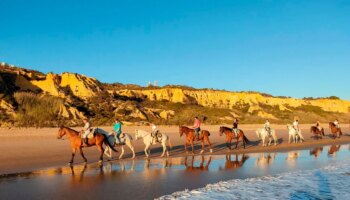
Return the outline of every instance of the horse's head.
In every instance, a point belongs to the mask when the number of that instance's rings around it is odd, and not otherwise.
[[[290,124],[287,124],[287,128],[289,131],[292,127]]]
[[[57,139],[61,139],[66,133],[66,132],[63,126],[61,126],[58,131],[57,138]]]
[[[222,136],[224,132],[224,127],[221,126],[219,130],[220,136]]]

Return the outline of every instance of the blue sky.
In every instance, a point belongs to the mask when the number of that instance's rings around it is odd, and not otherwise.
[[[350,1],[322,0],[299,1],[275,0],[225,0],[215,1],[211,0],[113,1],[34,1],[0,0],[2,15],[0,19],[0,60],[9,63],[42,71],[59,73],[67,71],[80,73],[97,78],[103,82],[116,82],[146,85],[148,81],[157,80],[160,85],[171,84],[181,84],[201,88],[213,88],[240,91],[253,90],[278,95],[298,97],[312,96],[317,97],[334,95],[350,100],[349,86],[350,82]]]

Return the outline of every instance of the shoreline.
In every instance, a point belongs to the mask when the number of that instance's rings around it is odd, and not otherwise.
[[[57,128],[50,128],[36,129],[31,128],[27,129],[18,129],[8,130],[0,129],[0,151],[3,152],[0,156],[0,175],[24,172],[47,169],[53,167],[66,166],[71,154],[70,145],[67,139],[63,141],[56,139]],[[326,136],[322,139],[316,140],[312,139],[308,129],[308,125],[301,125],[302,133],[305,138],[305,143],[288,144],[288,135],[286,130],[281,128],[286,126],[275,126],[279,142],[278,146],[262,147],[258,139],[253,130],[262,126],[260,125],[243,125],[239,127],[246,131],[246,135],[251,142],[243,149],[241,141],[237,150],[228,151],[225,145],[225,137],[218,134],[217,131],[219,126],[203,126],[203,129],[207,129],[211,131],[210,139],[213,145],[214,152],[210,154],[206,145],[204,155],[244,154],[251,153],[263,153],[284,152],[308,149],[320,146],[345,144],[350,142],[348,131],[343,128],[344,132],[343,136],[334,140],[327,136],[329,132],[326,127]],[[168,134],[174,147],[170,151],[170,158],[181,157],[186,156],[184,149],[184,137],[180,138],[177,127],[171,126],[159,126],[161,131]],[[97,149],[93,147],[84,149],[84,153],[88,159],[88,164],[96,163],[98,159]],[[144,145],[141,139],[133,142],[135,148],[136,160],[146,159],[143,151]],[[159,158],[162,148],[159,144],[151,147],[151,159]],[[136,126],[127,127],[125,126],[123,131],[131,133],[136,129],[148,130],[151,127],[141,126]],[[125,150],[124,161],[132,160],[130,157],[130,151],[126,146]],[[195,152],[194,156],[198,156],[200,149],[200,143],[195,143]],[[78,152],[75,159],[75,164],[83,163]],[[117,158],[117,154],[113,152],[113,157],[112,162],[120,162]],[[189,146],[189,151],[187,156],[192,156]],[[108,163],[106,155],[103,163]],[[112,127],[101,127],[107,130]],[[119,152],[121,148],[116,148]]]

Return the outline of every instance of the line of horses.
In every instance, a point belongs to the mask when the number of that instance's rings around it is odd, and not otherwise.
[[[112,157],[112,151],[118,152],[115,148],[117,145],[114,135],[100,128],[95,128],[86,145],[80,137],[80,132],[70,128],[62,126],[58,130],[57,138],[60,139],[65,136],[69,139],[72,151],[71,159],[68,164],[73,165],[75,155],[78,150],[85,163],[87,163],[87,160],[83,152],[83,148],[96,146],[99,151],[99,162],[102,163],[104,154],[111,159]],[[201,130],[198,139],[196,136],[195,130],[184,126],[179,126],[179,131],[180,137],[184,136],[186,137],[184,147],[186,154],[188,153],[188,148],[189,144],[194,155],[194,142],[201,142],[201,155],[204,151],[205,143],[209,146],[210,153],[214,152],[209,137],[211,133],[206,130]],[[149,158],[151,146],[159,143],[163,146],[163,151],[160,157],[169,156],[169,148],[172,148],[172,144],[168,135],[164,133],[161,134],[161,138],[158,139],[153,137],[151,133],[141,130],[135,130],[135,139],[137,140],[142,139],[145,145],[144,152],[147,158]],[[250,142],[241,129],[240,128],[237,134],[233,132],[233,129],[227,127],[221,126],[219,130],[220,136],[225,135],[226,146],[230,151],[232,148],[232,141],[236,142],[235,148],[236,150],[240,141],[245,149],[246,144]],[[257,137],[262,140],[262,146],[270,146],[274,139],[274,145],[278,145],[278,139],[274,129],[270,129],[270,134],[265,128],[256,130]],[[289,143],[303,142],[304,140],[300,130],[296,131],[292,125],[287,125],[289,136]],[[132,152],[132,158],[135,159],[135,151],[132,143],[134,139],[130,134],[122,133],[121,142],[127,146]],[[334,138],[336,138],[337,134],[342,135],[341,129],[337,127],[332,123],[328,123]],[[311,127],[310,131],[316,136],[320,137],[324,136],[324,129],[319,129],[316,127]],[[121,152],[118,159],[122,159],[125,151],[124,149],[124,145],[121,145]],[[264,142],[269,139],[268,143]]]

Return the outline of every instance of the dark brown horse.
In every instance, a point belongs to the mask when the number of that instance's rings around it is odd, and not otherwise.
[[[72,151],[72,156],[70,161],[69,164],[73,164],[73,162],[75,155],[76,151],[79,150],[81,155],[84,160],[86,164],[87,160],[83,153],[82,148],[86,147],[97,146],[98,149],[100,153],[99,162],[102,163],[103,159],[103,154],[104,150],[103,145],[104,144],[109,147],[114,151],[117,152],[114,148],[109,142],[107,137],[103,134],[98,132],[98,128],[97,130],[96,128],[93,134],[93,138],[88,139],[88,144],[85,144],[81,138],[79,134],[79,132],[67,127],[62,126],[59,130],[58,133],[57,138],[60,139],[65,135],[69,140],[71,145]]]
[[[192,154],[194,154],[194,143],[196,138],[196,134],[194,129],[191,129],[185,126],[180,126],[179,129],[180,136],[181,138],[184,133],[186,136],[186,141],[184,147],[185,147],[185,151],[187,154],[187,147],[190,143],[191,144],[192,150]],[[210,132],[206,130],[201,130],[199,136],[199,140],[201,143],[202,149],[200,153],[203,153],[204,151],[204,142],[206,142],[209,146],[211,154],[212,152],[212,148],[210,140],[209,141]]]
[[[318,139],[318,137],[322,139],[322,136],[325,136],[323,127],[321,130],[315,126],[311,126],[310,131],[312,133],[315,135],[315,139],[317,137]]]
[[[247,137],[245,136],[243,131],[239,129],[238,137],[233,131],[233,129],[226,127],[222,126],[219,131],[221,137],[224,133],[226,136],[226,145],[230,150],[232,145],[232,140],[236,139],[236,145],[235,149],[237,149],[238,144],[240,139],[241,139],[243,143],[243,147],[245,148],[245,146],[249,141]]]
[[[341,128],[339,128],[332,122],[329,123],[329,128],[331,129],[331,133],[333,134],[334,139],[336,138],[338,133],[339,133],[339,139],[342,134]]]

